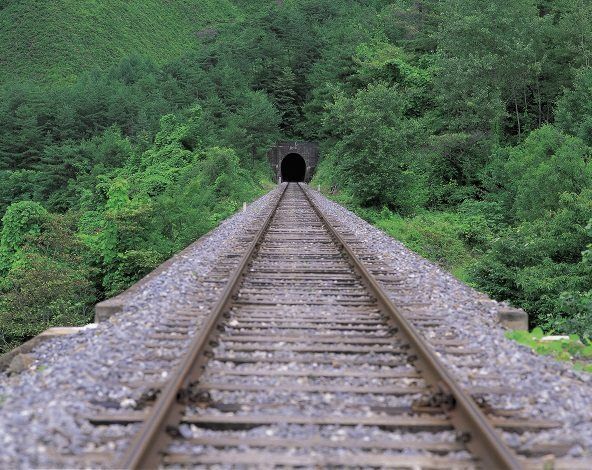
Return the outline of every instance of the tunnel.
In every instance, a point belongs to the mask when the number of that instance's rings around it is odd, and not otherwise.
[[[301,155],[294,153],[290,153],[284,157],[281,163],[281,180],[285,182],[304,182],[306,174],[306,163],[304,159]]]

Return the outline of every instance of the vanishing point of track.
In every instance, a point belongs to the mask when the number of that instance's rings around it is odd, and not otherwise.
[[[522,468],[528,460],[507,446],[501,436],[500,429],[529,428],[529,423],[487,415],[446,369],[430,345],[388,297],[380,284],[390,280],[374,258],[355,254],[356,238],[330,223],[313,202],[306,188],[289,182],[283,188],[275,204],[254,235],[225,286],[218,301],[153,403],[143,412],[139,429],[121,460],[111,464],[119,468],[208,465],[319,466],[462,468],[480,466],[487,468]],[[182,426],[228,431],[275,425],[281,427],[311,426],[319,432],[299,437],[279,435],[233,437],[226,432],[211,432],[197,438],[180,431]],[[323,430],[354,426],[363,435],[366,429],[398,432],[406,438],[334,439]],[[94,419],[94,422],[135,422],[131,417]],[[453,442],[438,437],[444,430],[457,433]],[[356,449],[355,455],[339,455],[338,448]],[[236,452],[241,445],[249,450]]]

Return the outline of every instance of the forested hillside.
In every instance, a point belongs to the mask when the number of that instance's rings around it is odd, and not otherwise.
[[[478,288],[528,310],[534,323],[552,331],[592,335],[592,256],[590,252],[592,208],[592,4],[584,0],[397,0],[366,0],[106,2],[0,1],[0,213],[3,217],[0,245],[0,329],[5,349],[52,325],[88,322],[94,302],[117,293],[265,189],[271,178],[263,153],[278,137],[320,141],[324,157],[314,182],[383,229]]]
[[[213,26],[222,22],[234,21],[239,13],[230,0],[176,0],[163,2],[158,0],[105,0],[95,1],[83,0],[0,0],[0,81],[30,79],[44,82],[73,81],[82,72],[98,67],[107,67],[130,54],[139,52],[159,64],[163,64],[180,55],[197,45],[200,37],[211,33]]]

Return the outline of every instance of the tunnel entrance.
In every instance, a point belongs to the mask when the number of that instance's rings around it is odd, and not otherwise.
[[[281,180],[284,182],[304,182],[306,174],[306,163],[303,157],[296,153],[290,153],[283,158],[281,164]]]

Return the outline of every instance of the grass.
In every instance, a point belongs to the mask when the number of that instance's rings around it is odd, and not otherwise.
[[[407,218],[388,211],[381,211],[372,223],[376,226],[403,243],[409,248],[424,257],[436,263],[464,282],[469,282],[467,270],[474,262],[478,255],[468,241],[469,234],[466,225],[458,214],[442,212],[426,212]]]
[[[343,205],[354,212],[362,218],[404,244],[408,248],[429,260],[434,262],[463,282],[470,284],[469,269],[482,254],[482,250],[487,244],[491,235],[489,230],[482,219],[454,213],[438,211],[425,211],[410,217],[404,217],[387,209],[361,208],[355,202],[346,192],[341,191],[333,193],[326,187],[322,187],[323,193],[333,200]],[[316,188],[316,182],[311,185]]]
[[[71,81],[83,71],[108,66],[131,54],[140,54],[151,58],[158,63],[163,63],[178,56],[201,40],[197,33],[206,27],[235,19],[239,13],[231,0],[121,0],[13,0],[0,3],[0,83],[12,80],[32,80],[42,82]]]
[[[524,331],[511,331],[506,334],[507,337],[516,341],[521,344],[529,347],[539,354],[553,356],[556,360],[571,362],[576,370],[580,370],[592,373],[592,345],[587,338],[582,342],[578,335],[571,335],[567,338],[559,340],[549,341],[543,341],[544,333],[542,329],[537,327],[530,332]]]
[[[332,192],[325,186],[322,191],[331,199],[347,207],[361,217],[394,238],[402,242],[405,246],[446,269],[458,279],[470,285],[469,269],[481,255],[493,236],[482,217],[473,215],[435,211],[426,211],[411,217],[403,217],[386,209],[381,210],[360,208],[346,192]],[[588,338],[580,339],[579,335],[571,335],[567,338],[553,341],[543,341],[544,331],[538,327],[531,331],[509,331],[507,337],[533,349],[538,354],[549,355],[558,360],[571,363],[576,370],[592,373],[592,341]]]
[[[346,191],[332,189],[332,185],[334,169],[329,160],[321,160],[311,184],[315,189],[319,185],[323,193],[333,200],[346,207],[362,218],[404,244],[408,248],[445,269],[458,279],[471,285],[469,270],[488,247],[493,237],[492,232],[484,216],[477,214],[424,210],[412,215],[402,215],[385,208],[364,208],[359,205],[353,196]]]

